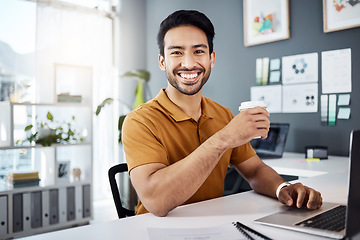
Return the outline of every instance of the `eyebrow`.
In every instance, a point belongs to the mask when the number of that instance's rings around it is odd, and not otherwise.
[[[203,44],[195,44],[197,45],[193,45],[192,48],[208,48],[207,45]],[[170,46],[167,48],[168,50],[177,49],[184,49],[184,47],[182,46],[178,46],[174,45],[176,46]]]

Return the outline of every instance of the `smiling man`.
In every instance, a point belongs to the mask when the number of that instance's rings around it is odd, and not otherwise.
[[[165,71],[168,81],[168,86],[159,93],[155,98],[140,106],[126,117],[123,127],[123,141],[126,158],[132,183],[140,199],[135,214],[150,212],[158,216],[165,216],[170,211],[180,205],[206,200],[222,196],[224,189],[224,180],[228,166],[233,165],[237,170],[249,183],[256,192],[272,197],[289,206],[295,205],[299,207],[305,206],[312,209],[319,208],[322,203],[322,198],[320,193],[299,183],[291,185],[287,184],[274,170],[262,162],[250,145],[249,141],[258,135],[266,139],[269,128],[269,113],[263,108],[259,107],[242,111],[234,117],[230,110],[203,96],[202,91],[204,85],[208,80],[215,63],[215,53],[213,49],[214,28],[210,20],[203,14],[197,11],[179,10],[170,15],[161,23],[158,35],[158,42],[160,53],[158,59],[161,70]]]

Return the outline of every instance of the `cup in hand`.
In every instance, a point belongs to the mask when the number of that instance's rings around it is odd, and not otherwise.
[[[266,108],[267,106],[265,102],[263,101],[245,101],[247,102],[242,102],[239,108],[239,111],[241,111],[245,109],[248,109],[258,107],[262,107]],[[255,137],[254,139],[258,138],[262,138],[260,136],[259,137]]]

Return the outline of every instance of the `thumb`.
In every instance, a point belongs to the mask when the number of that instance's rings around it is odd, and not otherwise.
[[[284,189],[280,192],[279,197],[279,201],[282,203],[286,204],[288,206],[292,206],[294,203],[293,199],[291,197],[288,192]]]

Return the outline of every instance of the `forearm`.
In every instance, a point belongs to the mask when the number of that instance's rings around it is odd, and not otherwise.
[[[279,185],[284,181],[281,176],[278,175],[278,173],[261,161],[257,155],[243,163],[239,164],[235,166],[236,168],[243,176],[249,183],[252,188],[257,192],[264,195],[276,198],[276,190]]]
[[[275,198],[276,198],[276,190],[279,185],[284,181],[282,177],[278,175],[278,173],[271,168],[264,164],[264,166],[261,166],[257,171],[257,173],[255,177],[249,180],[249,183],[256,192]]]
[[[144,165],[134,169],[130,172],[133,183],[144,206],[147,210],[158,216],[164,216],[172,209],[182,204],[192,196],[201,186],[213,170],[223,154],[227,149],[223,143],[219,140],[218,136],[212,136],[189,155],[183,159],[169,166],[158,164],[156,165],[152,164]],[[149,176],[145,178],[140,176]]]

